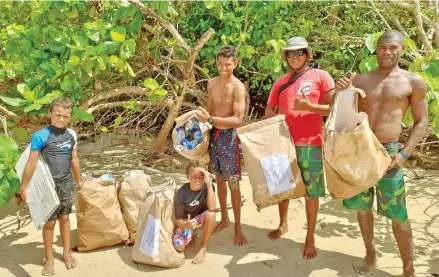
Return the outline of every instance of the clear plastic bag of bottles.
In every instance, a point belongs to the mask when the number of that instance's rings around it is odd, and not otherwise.
[[[183,151],[187,151],[192,150],[196,148],[203,142],[203,134],[205,130],[202,130],[201,124],[195,116],[189,118],[185,124],[176,128],[176,137],[175,146],[177,150]]]

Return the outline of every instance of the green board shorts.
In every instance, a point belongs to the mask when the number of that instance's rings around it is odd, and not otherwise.
[[[322,151],[322,147],[314,146],[296,146],[296,153],[299,167],[301,172],[302,178],[305,184],[307,198],[316,198],[325,196],[325,183],[323,166]]]
[[[373,187],[349,199],[343,200],[343,207],[350,210],[370,210],[373,206],[375,191],[376,189],[377,199],[377,210],[379,215],[382,215],[394,221],[404,223],[408,221],[408,217],[406,205],[405,191],[405,187],[402,168],[396,168],[387,172],[385,176],[378,183],[375,188]],[[394,142],[383,144],[389,155],[393,155],[399,153],[399,142]]]

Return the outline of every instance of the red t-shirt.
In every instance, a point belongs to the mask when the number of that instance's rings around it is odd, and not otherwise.
[[[323,99],[325,94],[334,88],[334,81],[328,72],[317,69],[311,69],[306,72],[298,79],[278,96],[278,91],[283,84],[287,83],[293,73],[289,73],[279,78],[275,83],[268,99],[267,104],[275,107],[279,105],[279,114],[285,114],[287,123],[292,137],[294,141],[295,145],[301,145],[322,146],[322,130],[323,116],[307,111],[289,109],[297,97],[302,98],[302,93],[308,96],[309,102],[316,104],[323,104]]]

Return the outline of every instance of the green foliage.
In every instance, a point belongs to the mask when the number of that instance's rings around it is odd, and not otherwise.
[[[72,1],[42,2],[6,2],[0,8],[0,12],[5,20],[1,20],[0,45],[3,50],[0,51],[0,83],[19,76],[23,81],[11,89],[7,91],[5,96],[0,97],[1,101],[20,115],[27,114],[44,115],[48,105],[55,98],[61,96],[69,97],[79,106],[87,97],[86,92],[93,86],[95,78],[113,71],[135,76],[128,60],[135,56],[138,35],[143,18],[142,14],[135,6],[121,2],[105,2],[105,13],[98,15],[93,2]],[[75,118],[89,121],[94,119],[78,111]],[[17,11],[24,10],[22,16],[13,17]],[[10,107],[21,107],[14,109]]]
[[[167,91],[161,86],[160,86],[156,80],[151,78],[148,78],[144,80],[143,85],[146,88],[151,90],[149,97],[150,100],[157,100],[162,99],[167,95]]]
[[[94,120],[94,117],[85,111],[78,107],[73,107],[72,116],[72,120],[78,120],[85,121],[89,122]]]
[[[20,157],[21,151],[18,147],[16,143],[10,138],[6,136],[0,136],[0,208],[4,206],[7,203],[13,198],[15,193],[19,193],[20,182],[14,168],[16,163]]]
[[[20,2],[5,2],[0,7],[0,84],[14,79],[14,85],[1,93],[0,103],[20,115],[45,115],[50,100],[59,95],[70,97],[75,103],[74,120],[93,121],[94,117],[79,108],[93,91],[93,86],[96,78],[103,79],[110,74],[131,77],[138,83],[148,77],[142,84],[151,91],[149,100],[159,100],[166,96],[169,85],[163,76],[137,76],[133,69],[144,68],[167,63],[169,59],[186,60],[187,54],[165,28],[126,1],[101,1],[102,9],[98,10],[94,2],[72,1],[48,1]],[[374,69],[377,65],[374,55],[377,39],[384,29],[382,20],[368,2],[354,1],[225,1],[208,0],[202,1],[150,1],[142,2],[166,20],[174,24],[186,42],[191,46],[211,27],[217,32],[201,50],[196,62],[203,70],[212,76],[216,76],[215,53],[223,45],[239,46],[239,63],[236,73],[239,79],[246,82],[251,96],[264,103],[275,80],[289,70],[280,57],[280,51],[290,37],[297,36],[305,37],[313,49],[313,61],[318,63],[336,79],[349,71],[366,72]],[[375,1],[375,6],[384,14],[391,11],[409,35],[404,40],[406,47],[403,57],[411,64],[409,70],[419,74],[427,81],[430,110],[436,112],[438,85],[436,80],[439,66],[437,53],[426,57],[425,46],[418,39],[414,22],[406,10],[398,9],[391,5],[391,10],[385,10],[382,3]],[[133,99],[124,107],[132,112],[140,111]],[[427,18],[432,16],[432,9],[422,3],[421,10]],[[438,122],[436,113],[431,112],[431,121]],[[404,123],[410,124],[409,116]]]

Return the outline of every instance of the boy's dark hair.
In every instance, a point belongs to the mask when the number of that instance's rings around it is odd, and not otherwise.
[[[220,57],[228,58],[232,58],[236,61],[238,59],[237,55],[237,51],[236,51],[235,47],[231,46],[224,46],[217,52],[216,59],[217,59]]]
[[[205,163],[203,163],[199,160],[191,160],[188,164],[186,168],[186,175],[190,175],[189,174],[190,169],[198,167],[205,169],[206,169],[206,167]]]
[[[60,107],[64,109],[68,109],[73,110],[73,104],[71,100],[67,98],[60,97],[55,99],[51,102],[49,109],[50,112],[52,112],[55,107]]]

